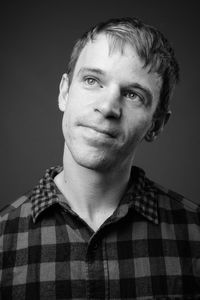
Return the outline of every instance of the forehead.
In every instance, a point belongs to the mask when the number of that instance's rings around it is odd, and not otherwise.
[[[157,73],[149,72],[149,67],[144,67],[144,63],[138,55],[136,51],[133,46],[129,43],[118,43],[104,34],[100,34],[93,40],[88,42],[81,52],[77,61],[74,72],[74,76],[77,75],[81,68],[94,68],[102,70],[107,76],[116,82],[122,84],[120,83],[128,84],[137,83],[142,84],[152,90],[152,94],[159,94],[161,88],[162,82],[160,77]]]
[[[141,69],[143,67],[143,63],[139,57],[138,56],[134,48],[130,44],[113,37],[112,36],[102,33],[97,35],[94,39],[89,41],[82,50],[77,60],[76,64],[75,69],[78,69],[81,64],[89,63],[90,64],[100,64],[106,61],[107,62],[113,60],[113,58],[117,58],[118,60],[123,57],[123,63],[124,63],[128,60],[130,61],[129,62],[134,59],[134,64],[139,63],[138,65]]]

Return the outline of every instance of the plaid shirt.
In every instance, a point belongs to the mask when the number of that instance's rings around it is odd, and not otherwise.
[[[54,176],[61,171],[61,167],[49,169],[34,190],[8,207],[1,211],[0,226],[0,293],[3,300],[15,299],[19,300],[28,299],[32,300],[37,299],[167,299],[200,299],[200,225],[197,205],[175,193],[164,189],[146,178],[144,173],[141,169],[133,167],[127,191],[118,207],[111,217],[95,232],[74,212],[70,208],[58,190],[53,180]]]

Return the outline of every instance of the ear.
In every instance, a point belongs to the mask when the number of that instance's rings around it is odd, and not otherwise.
[[[63,112],[65,111],[68,95],[69,85],[69,81],[68,76],[67,74],[63,74],[59,87],[59,92],[58,101],[59,109]]]
[[[169,111],[165,113],[158,117],[153,118],[151,127],[150,128],[147,132],[145,138],[146,141],[150,142],[154,141],[163,130],[169,119],[171,115],[171,111]]]

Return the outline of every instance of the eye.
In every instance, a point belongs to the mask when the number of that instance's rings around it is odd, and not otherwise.
[[[85,78],[84,79],[85,83],[88,85],[93,86],[98,83],[97,79],[96,79],[92,77],[87,77]]]
[[[131,101],[136,101],[144,103],[142,102],[144,102],[144,98],[140,95],[137,93],[136,92],[127,90],[128,91],[124,91],[123,94],[124,97]]]

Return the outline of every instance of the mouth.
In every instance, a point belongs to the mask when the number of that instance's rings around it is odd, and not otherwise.
[[[116,130],[112,130],[103,128],[100,128],[96,126],[82,126],[88,128],[97,132],[98,133],[100,133],[110,138],[116,138],[117,134]]]

